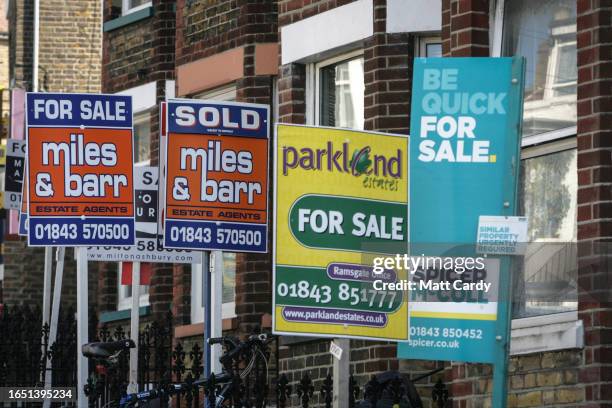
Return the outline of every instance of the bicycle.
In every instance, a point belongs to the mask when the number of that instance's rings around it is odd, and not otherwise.
[[[219,360],[223,368],[220,373],[213,374],[208,378],[199,379],[189,382],[175,383],[145,391],[123,395],[119,401],[110,401],[104,407],[112,407],[125,408],[146,406],[154,402],[165,406],[173,396],[191,393],[199,393],[200,388],[204,390],[208,403],[208,407],[217,408],[222,408],[230,402],[235,406],[254,406],[258,408],[264,408],[266,404],[265,393],[263,398],[259,398],[255,404],[245,403],[240,396],[244,389],[243,382],[257,365],[262,363],[265,369],[262,377],[267,385],[268,373],[268,359],[267,346],[274,338],[265,334],[256,334],[248,337],[246,341],[241,342],[234,338],[227,336],[209,339],[209,345],[220,344],[224,345],[224,354],[220,356]],[[104,366],[112,367],[117,364],[122,353],[136,346],[132,340],[123,340],[114,342],[102,343],[90,343],[82,346],[82,352],[85,357],[101,362]]]

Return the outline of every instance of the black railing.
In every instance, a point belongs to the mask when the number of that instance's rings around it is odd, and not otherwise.
[[[73,308],[60,311],[56,341],[49,346],[49,328],[41,324],[41,311],[35,308],[3,306],[0,312],[0,386],[38,386],[43,383],[46,364],[49,360],[53,387],[66,386],[73,387],[76,383],[76,323]],[[211,390],[218,388],[215,377],[211,377],[205,387],[189,386],[197,379],[202,377],[203,350],[199,342],[187,343],[173,341],[172,315],[168,314],[163,323],[153,322],[146,325],[139,333],[139,358],[138,377],[139,391],[164,388],[171,383],[181,382],[187,385],[182,393],[173,397],[172,407],[201,407],[205,398],[215,399],[214,393],[205,393],[204,388]],[[365,384],[360,387],[354,377],[350,375],[347,390],[350,408],[384,406],[388,403],[402,407],[416,407],[421,406],[413,402],[418,396],[412,383],[430,376],[432,372],[410,380],[396,373],[385,373],[374,376]],[[316,388],[310,375],[306,373],[292,384],[285,374],[280,375],[274,385],[277,408],[301,407],[308,408],[317,406],[331,408],[334,394],[333,379],[329,373]],[[92,407],[102,407],[113,401],[118,401],[125,391],[128,383],[129,368],[129,353],[122,353],[116,366],[107,367],[91,362],[89,379],[86,389]],[[270,372],[260,358],[248,377],[235,379],[227,406],[261,408],[269,404],[268,388]],[[96,332],[95,313],[90,312],[90,340],[95,341],[109,341],[126,339],[128,335],[122,326],[113,327],[103,326]],[[441,408],[449,406],[449,393],[444,383],[439,380],[432,388],[431,399],[435,407]]]
[[[52,377],[52,387],[73,386],[76,382],[76,323],[74,309],[70,308],[60,310],[56,340],[53,344],[49,345],[49,325],[42,325],[40,308],[32,308],[25,306],[11,306],[3,305],[0,309],[0,386],[18,386],[29,387],[41,385],[44,381],[44,376],[48,361]],[[91,327],[96,327],[94,318]]]
[[[384,407],[419,408],[423,406],[420,398],[412,381],[396,372],[386,372],[373,377],[360,388],[352,374],[349,378],[347,393],[350,408],[366,407],[371,408]],[[292,386],[286,374],[281,374],[278,378],[276,384],[276,404],[278,408],[299,407],[303,408],[320,407],[331,408],[333,401],[333,379],[331,374],[327,374],[318,389],[313,385],[313,381],[308,373],[304,373],[302,377]],[[440,377],[432,388],[431,397],[434,408],[445,408],[451,406],[450,394]],[[438,369],[414,379],[414,382],[431,376],[443,369]],[[319,398],[316,397],[316,391],[319,391]]]

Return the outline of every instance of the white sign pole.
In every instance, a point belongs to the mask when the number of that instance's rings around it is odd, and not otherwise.
[[[140,303],[139,305],[140,291],[140,262],[132,262],[132,297],[131,320],[131,324],[130,337],[137,346],[134,348],[130,349],[129,380],[128,393],[134,393],[138,392],[137,374],[138,372],[138,343],[139,321],[139,311]]]
[[[204,361],[204,377],[208,378],[212,372],[211,359],[212,354],[211,349],[212,347],[208,341],[211,336],[211,323],[209,318],[211,306],[211,269],[212,261],[210,252],[205,252],[202,257],[202,261],[200,264],[198,272],[202,272],[202,306],[204,310],[203,319],[204,317],[203,327],[204,325],[203,335],[204,345],[203,349],[204,351],[203,355]]]
[[[64,266],[65,251],[65,247],[58,247],[56,253],[56,270],[53,291],[53,296],[51,314],[49,338],[48,344],[50,346],[55,343],[57,336],[57,330],[59,315]],[[46,361],[45,380],[45,389],[50,389],[52,385],[51,359]],[[49,408],[51,403],[51,399],[45,399],[43,403],[43,408]]]
[[[210,311],[208,314],[211,324],[211,337],[218,337],[222,336],[222,294],[223,272],[224,268],[223,261],[223,251],[213,251],[213,269],[211,275],[211,306]],[[211,369],[213,373],[219,373],[221,370],[221,365],[219,360],[222,350],[222,345],[213,345],[211,351]]]
[[[84,391],[84,387],[87,382],[88,374],[88,359],[82,355],[81,350],[82,345],[88,343],[88,278],[87,251],[85,247],[75,247],[77,262],[77,392],[78,400],[77,404],[79,408],[88,408],[88,401]]]
[[[332,358],[333,362],[333,371],[332,375],[333,379],[333,408],[349,408],[349,400],[348,396],[350,391],[349,388],[350,366],[350,339],[343,339],[337,338],[332,341],[340,348],[340,358],[336,357]]]

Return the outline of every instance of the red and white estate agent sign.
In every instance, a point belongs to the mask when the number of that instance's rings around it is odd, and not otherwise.
[[[130,96],[116,95],[27,93],[26,102],[26,119],[28,154],[27,164],[28,184],[29,246],[39,246],[135,245],[133,163],[133,132],[132,101]]]

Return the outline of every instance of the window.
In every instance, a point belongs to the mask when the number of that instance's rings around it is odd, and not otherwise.
[[[150,112],[146,112],[135,115],[134,122],[134,163],[142,165],[147,165],[150,160],[151,129]]]
[[[132,285],[122,285],[122,264],[120,261],[118,264],[118,299],[117,310],[122,310],[131,309],[132,305]],[[140,285],[140,295],[139,302],[140,306],[145,306],[149,305],[149,285]]]
[[[150,117],[150,112],[146,111],[134,115],[134,164],[142,166],[149,165],[150,159],[151,126]],[[118,278],[118,301],[117,310],[131,309],[132,303],[132,285],[121,285],[121,277],[122,263],[118,262],[118,269],[119,273]],[[141,293],[140,298],[140,306],[148,305],[149,301],[149,287],[141,285],[140,288]]]
[[[122,15],[124,15],[143,9],[152,5],[152,1],[148,0],[121,0]]]
[[[358,129],[364,129],[364,59],[360,53],[339,57],[315,65],[316,77],[315,86],[317,94],[315,101],[315,123],[325,126]]]
[[[523,135],[519,193],[519,214],[529,216],[529,242],[523,263],[515,275],[513,317],[519,318],[577,311],[576,207],[577,199],[576,127],[577,73],[576,28],[576,2],[571,0],[550,0],[536,3],[526,0],[498,0],[495,22],[494,55],[525,56],[526,65]]]
[[[577,266],[576,247],[577,229],[576,225],[577,181],[577,155],[575,147],[575,139],[571,138],[562,141],[524,149],[522,154],[519,195],[519,214],[529,216],[529,240],[519,281],[514,284],[514,317],[519,318],[577,310]]]
[[[576,28],[576,2],[572,0],[551,0],[535,3],[529,0],[506,0],[504,6],[502,49],[503,54],[508,56],[519,55],[526,57],[526,70],[523,136],[530,136],[576,126],[577,115],[576,108],[577,93],[576,89],[577,71]]]
[[[218,88],[201,93],[194,96],[194,99],[212,100],[223,101],[235,101],[237,96],[236,86],[232,84],[233,85]]]
[[[222,318],[230,318],[236,316],[235,311],[235,301],[236,257],[236,253],[223,252],[223,268],[222,295]],[[204,317],[203,303],[202,280],[203,276],[201,268],[192,268],[191,281],[191,322],[195,323],[204,322]]]
[[[416,55],[420,57],[424,57],[433,58],[442,57],[442,42],[440,37],[420,37],[416,43]]]
[[[235,317],[235,287],[236,265],[236,254],[229,252],[223,252],[223,264],[222,315],[223,318]],[[202,277],[201,268],[192,268],[191,291],[191,319],[192,323],[204,322],[204,311],[202,307]],[[237,93],[235,84],[218,88],[195,95],[194,99],[225,101],[235,101]]]

